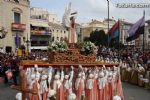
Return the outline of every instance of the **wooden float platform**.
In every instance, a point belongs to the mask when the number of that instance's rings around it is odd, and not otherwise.
[[[64,62],[60,63],[50,63],[43,61],[28,60],[22,60],[20,64],[21,64],[21,66],[25,69],[29,67],[34,67],[35,63],[36,65],[37,63],[38,67],[48,68],[49,66],[54,67],[63,67],[61,66],[66,67],[71,67],[69,66],[79,67],[77,66],[82,65],[84,67],[95,67],[95,66],[99,67],[103,67],[104,64],[107,68],[108,67],[118,66],[118,64],[110,63],[104,63],[96,61],[92,63],[87,63],[89,64],[85,63],[62,63]]]

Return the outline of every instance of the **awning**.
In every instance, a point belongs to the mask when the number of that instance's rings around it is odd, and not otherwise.
[[[33,26],[42,27],[49,27],[48,23],[44,22],[40,22],[36,21],[38,22],[31,22],[32,27]]]
[[[46,46],[34,46],[30,47],[31,50],[34,49],[47,50],[48,50],[48,47]]]

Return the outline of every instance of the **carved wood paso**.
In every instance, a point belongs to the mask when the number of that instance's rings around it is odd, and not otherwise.
[[[69,50],[63,53],[55,52],[50,52],[49,55],[49,63],[62,63],[60,64],[65,63],[80,63],[78,64],[82,63],[80,64],[87,63],[94,63],[96,59],[96,54],[94,54],[84,55],[80,54],[80,50],[78,49],[69,49]]]

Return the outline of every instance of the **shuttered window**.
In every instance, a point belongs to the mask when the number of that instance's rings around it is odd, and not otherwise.
[[[20,23],[21,19],[20,17],[20,13],[14,12],[14,22],[16,23]]]

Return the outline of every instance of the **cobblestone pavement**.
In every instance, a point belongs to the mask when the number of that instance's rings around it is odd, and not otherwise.
[[[123,87],[124,91],[125,100],[131,100],[129,98],[135,98],[133,99],[132,100],[150,100],[150,90],[146,90],[142,87],[135,86],[127,83],[123,83]],[[9,86],[11,84],[6,85],[2,84],[0,84],[0,100],[15,100],[15,95],[17,92],[17,91],[10,89]]]

